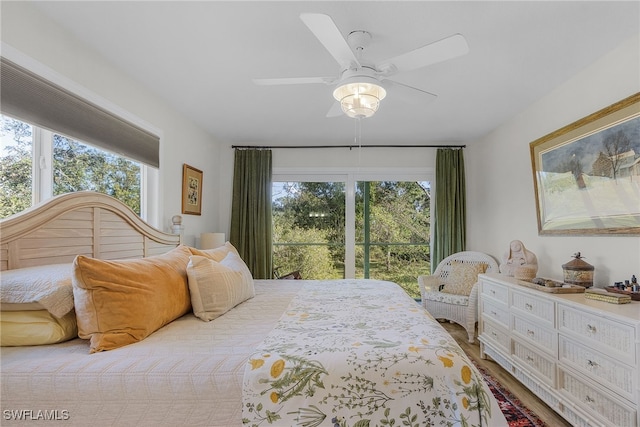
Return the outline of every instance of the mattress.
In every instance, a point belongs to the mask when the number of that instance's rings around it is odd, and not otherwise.
[[[300,281],[255,280],[256,297],[243,303],[211,322],[203,322],[190,313],[165,326],[141,342],[110,351],[90,354],[88,342],[80,339],[53,345],[25,347],[3,347],[0,352],[2,425],[42,425],[47,420],[67,426],[107,425],[132,426],[184,425],[229,427],[242,425],[242,383],[244,368],[250,355],[274,326],[300,288]]]

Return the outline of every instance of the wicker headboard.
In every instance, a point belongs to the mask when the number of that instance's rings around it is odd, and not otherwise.
[[[60,195],[15,215],[0,221],[0,271],[42,265],[72,262],[76,256],[80,254],[102,259],[140,258],[164,253],[180,244],[180,236],[162,232],[149,225],[137,216],[131,209],[112,197],[99,193],[82,191]]]

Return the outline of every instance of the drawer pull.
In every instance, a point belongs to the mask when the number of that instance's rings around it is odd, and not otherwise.
[[[595,399],[594,399],[587,395],[585,399],[585,402],[588,403],[595,403]]]
[[[533,337],[535,334],[533,330],[527,330],[527,334],[531,337]]]
[[[498,336],[496,332],[492,331],[491,334],[492,336],[497,338]]]
[[[495,293],[495,290],[491,289],[490,292],[492,295],[495,295],[496,291]]]
[[[492,315],[497,317],[498,314],[496,313],[498,312],[492,311],[491,312]]]
[[[588,367],[590,367],[594,368],[599,366],[599,364],[598,363],[591,360],[588,360],[587,363]]]
[[[531,304],[527,303],[526,302],[525,307],[526,309],[530,311],[534,308],[533,307]]]
[[[527,361],[531,362],[535,361],[533,360],[535,359],[530,356],[526,356]]]
[[[595,326],[588,324],[587,325],[587,329],[589,333],[595,334],[597,332],[597,328]]]

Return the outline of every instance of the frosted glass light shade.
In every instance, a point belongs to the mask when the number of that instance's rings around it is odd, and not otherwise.
[[[224,245],[226,240],[225,239],[225,233],[202,233],[200,239],[200,249],[213,249]]]
[[[380,102],[386,95],[386,90],[374,82],[360,81],[356,81],[343,84],[334,90],[333,94],[334,98],[340,102],[343,112],[353,118],[364,118],[371,117],[378,109]]]

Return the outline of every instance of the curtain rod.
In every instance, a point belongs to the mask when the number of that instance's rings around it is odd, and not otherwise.
[[[324,148],[349,148],[350,150],[354,148],[459,148],[457,149],[466,148],[466,145],[316,145],[294,146],[284,145],[286,146],[248,146],[232,145],[231,148],[236,149],[308,149],[315,148],[313,149]]]

